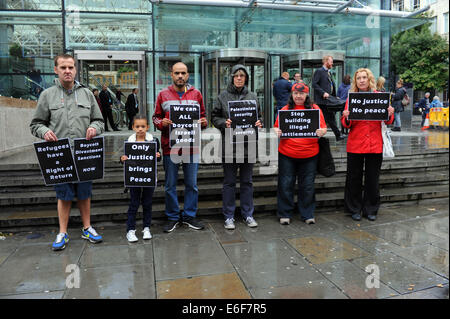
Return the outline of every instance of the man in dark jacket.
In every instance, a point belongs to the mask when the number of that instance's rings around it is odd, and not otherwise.
[[[138,101],[137,97],[138,89],[134,88],[131,93],[127,98],[127,100],[125,106],[126,112],[129,120],[128,129],[132,131],[132,124],[134,116],[138,113]]]
[[[325,120],[328,125],[332,130],[335,135],[337,141],[343,140],[347,136],[342,135],[336,123],[335,113],[328,109],[328,100],[331,96],[336,97],[336,87],[331,75],[330,71],[333,66],[333,58],[330,56],[324,56],[322,60],[323,66],[315,71],[313,77],[312,84],[314,91],[314,102],[319,106],[323,113]]]
[[[101,103],[101,108],[103,112],[102,114],[104,119],[105,127],[105,131],[108,131],[108,129],[107,121],[108,119],[111,126],[114,131],[119,131],[119,130],[114,123],[113,117],[112,114],[112,105],[113,101],[111,96],[107,89],[107,85],[103,85],[102,90],[99,95]]]
[[[394,116],[395,117],[394,122],[394,127],[390,130],[395,131],[401,131],[401,120],[400,113],[404,111],[404,107],[402,103],[403,98],[404,98],[407,93],[406,89],[403,86],[403,80],[399,79],[396,84],[396,88],[395,92],[392,96],[392,107],[393,105],[395,111]]]
[[[420,109],[422,113],[422,116],[421,127],[423,127],[426,117],[427,114],[429,114],[430,104],[430,99],[429,101],[430,93],[428,92],[426,92],[424,98],[421,99],[418,106]]]
[[[274,120],[275,121],[277,117],[278,113],[279,110],[287,104],[290,96],[292,85],[292,84],[289,80],[289,73],[287,72],[283,72],[281,76],[278,80],[276,80],[273,86],[273,95],[275,99]]]
[[[250,227],[257,227],[257,224],[253,217],[254,206],[253,203],[253,187],[252,182],[253,166],[256,160],[256,155],[252,158],[250,155],[256,154],[256,144],[257,138],[256,131],[252,139],[248,139],[248,143],[255,143],[253,147],[244,146],[243,150],[254,149],[254,154],[245,153],[241,154],[236,144],[226,143],[225,134],[230,134],[232,124],[232,120],[230,119],[228,102],[233,101],[248,101],[256,104],[258,111],[258,120],[253,124],[253,129],[262,128],[259,109],[256,94],[249,91],[247,86],[249,78],[246,68],[242,65],[238,64],[233,67],[231,71],[230,82],[226,91],[221,92],[215,101],[212,113],[212,121],[215,127],[221,130],[222,136],[222,155],[224,174],[223,191],[223,213],[225,217],[225,229],[235,229],[234,216],[236,206],[235,199],[237,170],[239,169],[240,179],[240,199],[241,213],[246,224]],[[225,147],[233,147],[233,152],[227,152]],[[226,154],[232,154],[233,158],[228,158]]]

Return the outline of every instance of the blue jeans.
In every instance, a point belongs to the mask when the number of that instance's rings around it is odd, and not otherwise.
[[[152,199],[155,187],[130,187],[130,202],[128,212],[127,227],[127,231],[136,229],[136,215],[141,202],[143,207],[143,227],[151,227],[152,209]]]
[[[394,127],[402,128],[401,127],[401,120],[400,116],[401,112],[394,112]]]
[[[236,181],[237,171],[239,167],[240,182],[240,203],[241,213],[244,219],[253,215],[254,208],[253,201],[253,186],[252,182],[253,166],[255,164],[249,163],[241,163],[237,164],[227,163],[223,163],[224,174],[224,178],[222,194],[223,196],[223,212],[225,219],[234,218],[234,216],[236,205],[235,201]]]
[[[185,187],[184,196],[184,207],[183,216],[195,218],[196,216],[198,201],[197,175],[198,169],[198,155],[190,155],[190,163],[181,163],[175,164],[171,159],[169,155],[165,155],[163,158],[163,164],[165,172],[165,212],[169,220],[175,221],[180,220],[180,212],[176,188],[178,179],[178,174],[179,166],[182,165],[184,176],[184,183]]]
[[[296,181],[298,177],[298,201],[297,208],[303,221],[314,217],[314,213],[316,204],[314,183],[316,174],[318,156],[302,159],[292,158],[279,153],[278,160],[278,185],[277,196],[278,216],[281,218],[291,218],[294,211],[294,193]]]

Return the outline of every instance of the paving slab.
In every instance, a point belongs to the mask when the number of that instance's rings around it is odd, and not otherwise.
[[[448,280],[405,259],[390,253],[383,253],[353,260],[351,262],[360,268],[363,269],[370,265],[376,265],[379,269],[380,282],[402,294],[434,287],[440,284],[447,284]]]
[[[252,299],[236,272],[232,273],[218,274],[184,278],[162,281],[157,282],[157,295],[158,299],[177,299],[189,297],[189,299]]]
[[[80,288],[67,288],[64,297],[66,299],[153,299],[156,297],[154,280],[154,273],[153,264],[143,264],[139,265],[132,265],[110,266],[94,268],[80,268]]]
[[[285,241],[278,239],[273,239],[265,242],[251,242],[244,244],[224,246],[225,251],[248,289],[252,289],[304,284],[310,281],[323,280],[323,276],[308,262],[300,255]]]
[[[250,290],[254,298],[261,299],[348,299],[348,297],[334,285],[326,280],[315,280],[304,284],[284,286],[280,287],[273,287],[254,289]]]
[[[399,294],[394,290],[382,283],[379,284],[378,288],[373,288],[367,285],[367,281],[371,282],[368,278],[369,274],[357,266],[346,260],[320,265],[318,270],[329,280],[341,290],[347,296],[352,299],[378,299],[385,298]]]
[[[369,253],[346,241],[333,238],[329,236],[309,236],[307,237],[291,238],[286,241],[313,264],[320,264],[332,262],[340,260],[346,260],[368,256]]]
[[[164,236],[156,236],[152,239],[154,248],[155,276],[157,281],[167,280],[186,277],[213,274],[226,273],[234,271],[234,269],[217,240],[213,232],[209,231],[191,231],[184,233],[171,233]]]

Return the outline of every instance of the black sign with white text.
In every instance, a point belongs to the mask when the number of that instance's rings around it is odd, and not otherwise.
[[[232,121],[231,126],[232,130],[230,130],[232,136],[236,136],[243,135],[245,136],[256,135],[256,129],[255,124],[258,120],[258,111],[257,104],[255,100],[242,100],[238,101],[228,101],[228,111],[230,120]],[[236,143],[236,139],[229,139]],[[242,141],[240,142],[244,142],[243,139],[237,139]]]
[[[90,140],[82,139],[74,139],[74,158],[77,171],[79,179],[79,181],[88,181],[98,179],[102,179],[104,175],[104,136],[96,137]]]
[[[34,143],[36,153],[44,180],[46,186],[51,185],[74,182],[78,182],[78,178],[68,138],[64,138],[54,142],[38,142]]]
[[[128,158],[125,162],[124,171],[125,187],[156,187],[156,179],[157,175],[156,170],[156,150],[157,146],[156,142],[125,142],[124,151],[125,149],[125,154]]]
[[[315,131],[320,128],[320,110],[316,109],[305,109],[303,110],[280,110],[278,114],[279,114],[279,128],[282,132],[281,138],[314,138],[318,137]]]
[[[170,126],[170,147],[176,146],[183,147],[200,146],[200,123],[197,122],[200,118],[200,105],[170,105],[170,120],[173,122]]]
[[[386,93],[382,92],[378,93],[356,92],[350,92],[349,95],[348,111],[350,112],[348,118],[350,120],[358,120],[381,121],[385,121],[389,119],[388,110],[390,103],[390,93]]]

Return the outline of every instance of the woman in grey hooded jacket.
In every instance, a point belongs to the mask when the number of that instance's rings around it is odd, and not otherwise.
[[[230,80],[226,91],[221,92],[214,102],[214,107],[212,113],[212,121],[215,127],[221,130],[222,136],[222,160],[224,172],[224,178],[222,194],[223,196],[223,213],[225,217],[225,229],[235,229],[234,216],[236,206],[235,201],[236,181],[237,171],[239,168],[240,180],[240,203],[241,213],[245,223],[250,227],[257,227],[257,224],[253,217],[254,208],[253,201],[253,187],[252,182],[253,166],[256,161],[257,142],[257,128],[262,128],[262,124],[256,94],[248,90],[248,84],[249,78],[248,73],[243,65],[238,64],[233,67],[231,71]],[[243,148],[239,148],[236,144],[231,143],[230,138],[225,137],[225,133],[231,135],[232,122],[229,114],[228,101],[254,101],[258,109],[258,118],[256,122],[253,126],[256,131],[256,134],[245,143]]]

